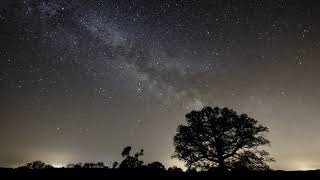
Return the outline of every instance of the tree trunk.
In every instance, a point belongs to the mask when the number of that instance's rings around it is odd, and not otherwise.
[[[225,168],[225,164],[223,156],[223,151],[221,146],[219,142],[219,145],[217,147],[218,163],[219,167],[218,166],[219,170],[219,171],[224,172],[226,167]]]
[[[219,168],[218,166],[219,170],[219,171],[224,172],[226,169],[224,160],[222,156],[219,156],[218,160]]]

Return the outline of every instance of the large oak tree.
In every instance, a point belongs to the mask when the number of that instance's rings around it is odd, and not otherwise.
[[[238,115],[235,111],[227,108],[214,107],[216,108],[206,107],[199,111],[192,111],[186,115],[186,124],[178,127],[174,140],[175,152],[173,157],[177,158],[186,162],[188,168],[199,168],[203,169],[218,168],[223,171],[236,168],[244,168],[256,170],[266,169],[270,167],[265,163],[274,159],[268,157],[269,153],[259,148],[259,147],[270,143],[265,137],[265,133],[268,132],[268,128],[259,124],[257,120],[249,117],[245,114]]]

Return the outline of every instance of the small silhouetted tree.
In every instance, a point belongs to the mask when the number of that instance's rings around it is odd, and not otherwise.
[[[80,162],[76,164],[75,163],[74,168],[79,169],[77,168],[82,168],[83,166],[84,165]]]
[[[114,162],[112,165],[112,169],[114,169],[118,168],[119,163],[118,162]]]
[[[75,168],[75,164],[71,163],[72,164],[69,164],[65,167],[68,168]]]
[[[130,146],[126,146],[128,147],[125,147],[121,154],[123,156],[124,160],[120,163],[119,168],[137,168],[142,167],[143,163],[143,161],[139,159],[139,157],[144,155],[143,150],[142,148],[140,151],[141,152],[138,152],[132,156],[130,153],[132,148]]]
[[[156,161],[155,162],[149,163],[147,166],[147,168],[151,169],[160,170],[165,170],[165,166],[160,162]]]
[[[218,167],[220,171],[224,171],[228,169],[244,167],[255,169],[269,168],[266,163],[273,160],[266,151],[259,150],[258,147],[271,143],[265,138],[264,133],[268,132],[268,128],[258,124],[258,121],[249,117],[245,114],[238,115],[235,111],[227,108],[222,109],[217,107],[214,108],[206,107],[199,111],[193,111],[187,114],[186,117],[187,125],[180,125],[174,138],[175,154],[172,156],[186,162],[188,169],[196,168],[207,169]]]

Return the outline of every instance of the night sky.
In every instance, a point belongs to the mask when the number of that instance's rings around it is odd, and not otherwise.
[[[174,165],[183,166],[182,162],[169,158],[173,153],[173,139],[177,126],[185,121],[184,114],[207,105],[232,108],[240,113],[246,113],[271,129],[268,135],[272,145],[267,148],[276,160],[270,167],[277,169],[320,169],[320,117],[320,2],[316,0],[275,0],[271,1],[255,0],[215,0],[101,0],[97,1],[55,0],[1,0],[0,6],[0,166],[15,167],[34,160],[39,160],[58,166],[79,162],[93,162],[102,161],[109,165],[114,161],[121,161],[121,150],[129,144],[136,150],[143,148],[145,151],[144,162],[159,161],[168,166]]]

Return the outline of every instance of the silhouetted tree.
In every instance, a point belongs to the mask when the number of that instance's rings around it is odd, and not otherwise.
[[[90,168],[91,166],[91,164],[89,163],[84,163],[83,166],[83,168]]]
[[[82,168],[82,166],[83,166],[81,162],[76,164],[75,163],[74,168]]]
[[[119,163],[118,162],[114,162],[112,165],[112,169],[116,169],[118,167]]]
[[[144,149],[142,149],[133,156],[130,155],[131,149],[131,148],[132,147],[128,146],[126,147],[125,147],[121,154],[123,156],[124,160],[120,163],[119,168],[137,168],[142,167],[143,163],[143,161],[138,159],[140,158],[139,157],[144,155],[143,150]]]
[[[235,111],[227,108],[222,109],[217,107],[216,108],[206,107],[199,111],[193,111],[187,114],[186,117],[187,125],[180,125],[174,138],[175,154],[172,156],[186,162],[188,169],[196,168],[207,169],[214,167],[218,167],[221,172],[234,167],[239,167],[244,165],[249,168],[258,167],[268,167],[265,162],[274,160],[268,157],[269,154],[265,151],[260,151],[257,147],[271,143],[264,136],[264,132],[268,132],[268,128],[258,124],[257,120],[249,117],[245,114],[238,115]]]
[[[33,161],[35,162],[28,163],[24,166],[23,167],[23,168],[34,169],[44,169],[53,168],[53,166],[51,165],[45,164],[44,162],[40,161]]]
[[[150,163],[147,165],[147,168],[152,169],[165,170],[165,166],[161,163],[157,161]]]

